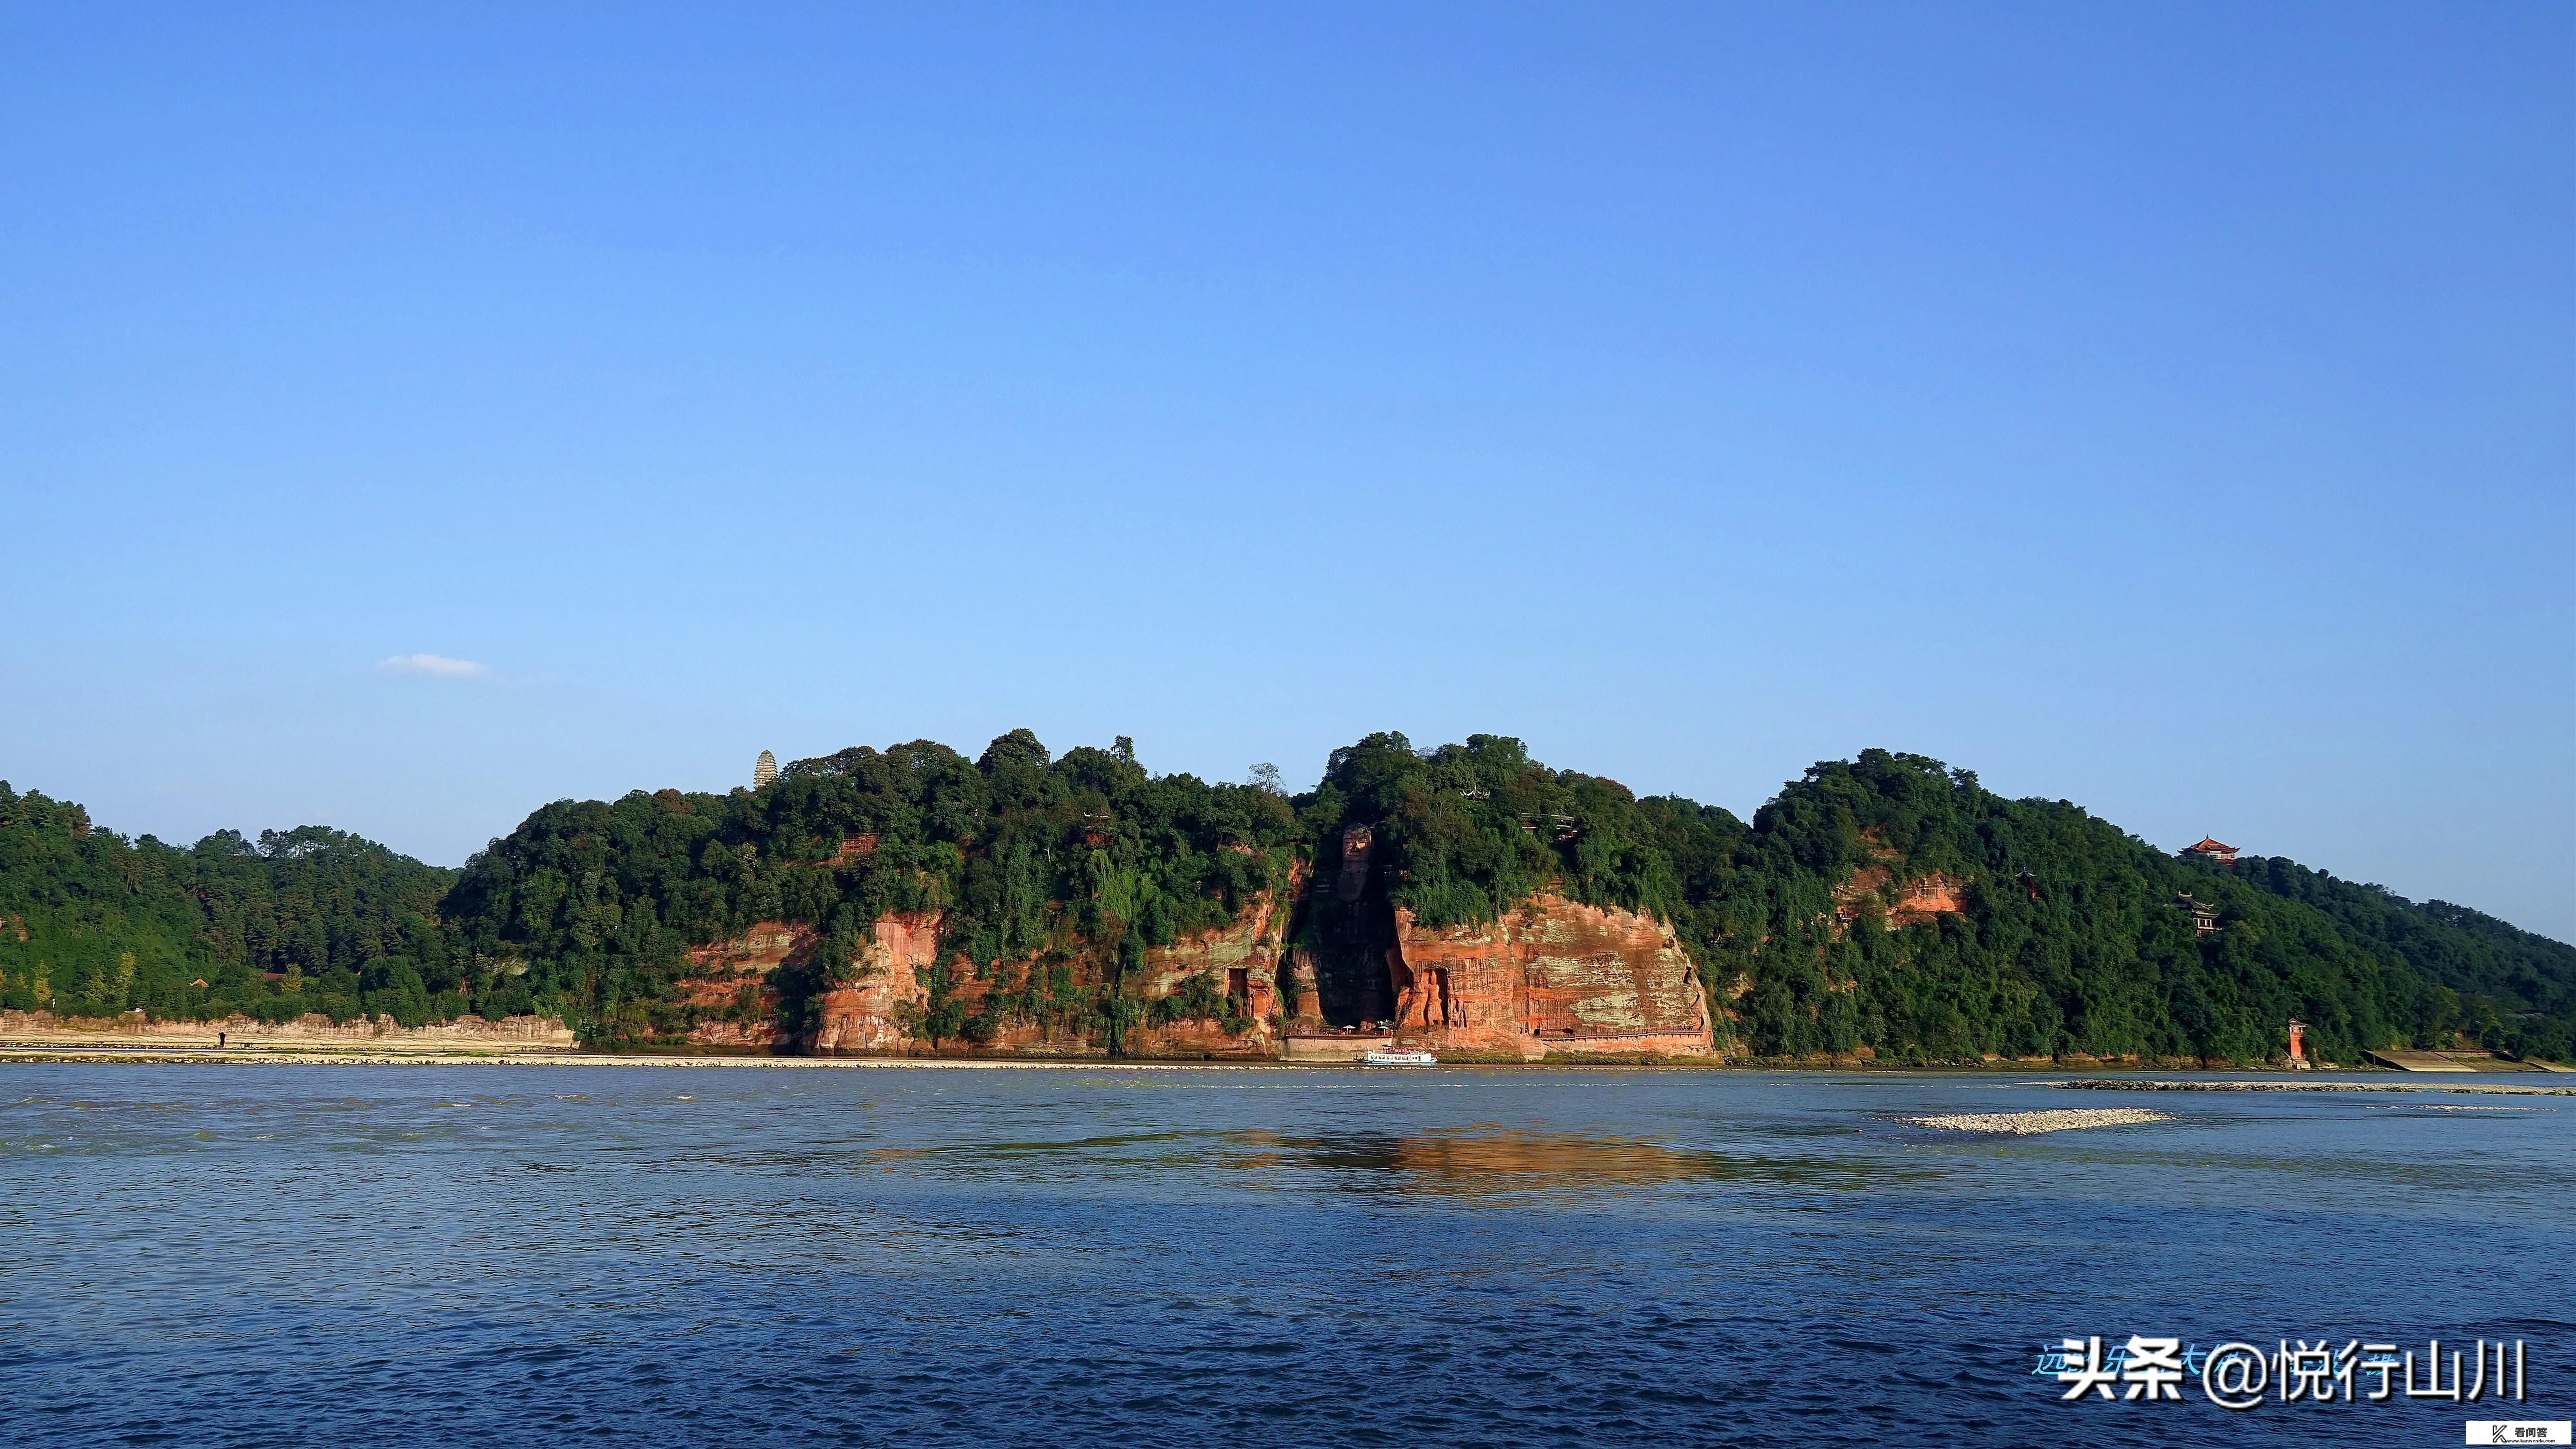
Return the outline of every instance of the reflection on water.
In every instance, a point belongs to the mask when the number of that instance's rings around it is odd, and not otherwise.
[[[2291,1094],[2158,1101],[2181,1120],[2104,1135],[1926,1140],[1890,1116],[2062,1106],[2062,1092],[1993,1078],[1585,1072],[1041,1072],[362,1068],[265,1070],[0,1066],[0,1382],[21,1439],[46,1443],[517,1443],[600,1437],[647,1443],[1724,1443],[1875,1438],[1888,1443],[2275,1443],[2287,1421],[2198,1411],[2073,1418],[2029,1372],[2034,1346],[2070,1333],[2531,1339],[2534,1417],[2565,1417],[2576,1187],[2576,1112],[2475,1112]],[[2397,1407],[2335,1427],[2338,1442],[2447,1442],[2441,1421]]]
[[[1424,1134],[1360,1134],[1278,1139],[1280,1149],[1316,1167],[1355,1175],[1344,1185],[1471,1196],[1535,1192],[1591,1193],[1621,1188],[1700,1180],[1852,1187],[1874,1178],[1932,1175],[1936,1168],[1807,1156],[1728,1154],[1650,1140],[1611,1136],[1466,1131]]]
[[[1750,1184],[1853,1187],[1875,1180],[1930,1176],[1944,1169],[1934,1165],[1789,1154],[1726,1153],[1644,1138],[1518,1131],[1480,1124],[1448,1130],[1404,1133],[1374,1132],[1302,1135],[1261,1128],[1094,1135],[1050,1141],[1001,1141],[865,1148],[864,1158],[885,1170],[967,1176],[999,1168],[1025,1177],[1036,1163],[1056,1172],[1099,1177],[1141,1169],[1182,1168],[1316,1180],[1349,1191],[1397,1191],[1466,1197],[1537,1193],[1592,1193],[1619,1187],[1722,1180]],[[1778,1134],[1791,1139],[1815,1134],[1803,1127]]]
[[[1283,1145],[1304,1155],[1317,1166],[1353,1172],[1398,1174],[1407,1189],[1462,1193],[1525,1190],[1544,1186],[1585,1190],[1617,1184],[1647,1184],[1720,1174],[1728,1164],[1712,1153],[1674,1149],[1655,1142],[1619,1138],[1507,1133],[1494,1135],[1432,1134],[1358,1134],[1286,1140]]]

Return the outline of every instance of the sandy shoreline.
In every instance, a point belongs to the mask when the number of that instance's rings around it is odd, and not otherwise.
[[[338,1066],[509,1066],[791,1070],[876,1069],[1180,1071],[1235,1070],[1298,1071],[1359,1065],[1344,1060],[1147,1060],[1094,1057],[1026,1058],[698,1055],[550,1050],[488,1053],[309,1049],[0,1044],[0,1064],[68,1063],[117,1065],[156,1064],[245,1067]],[[2114,1091],[2454,1093],[2513,1095],[2576,1096],[2576,1088],[2456,1081],[2183,1080],[2080,1077],[2021,1081],[2020,1085]],[[1911,1069],[1722,1064],[1711,1062],[1456,1062],[1404,1071],[1499,1068],[1542,1071],[1863,1072],[1933,1071],[1960,1077],[2005,1075],[1993,1068]]]

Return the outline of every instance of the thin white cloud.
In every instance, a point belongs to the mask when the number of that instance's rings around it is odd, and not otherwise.
[[[402,673],[447,678],[465,678],[486,674],[486,666],[478,662],[425,653],[392,656],[380,661],[380,668]]]

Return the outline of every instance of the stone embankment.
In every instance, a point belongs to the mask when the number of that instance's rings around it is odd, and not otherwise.
[[[0,1047],[185,1050],[216,1048],[385,1053],[516,1053],[574,1050],[579,1043],[561,1019],[521,1016],[492,1021],[472,1016],[447,1023],[405,1028],[388,1016],[337,1022],[313,1012],[283,1023],[268,1023],[241,1015],[213,1021],[156,1021],[135,1013],[107,1018],[58,1017],[47,1011],[25,1012],[0,1010]]]
[[[0,1042],[0,1062],[183,1065],[230,1067],[383,1066],[418,1067],[507,1066],[791,1070],[937,1069],[984,1070],[1102,1070],[1107,1071],[1302,1070],[1270,1063],[1224,1063],[1028,1060],[986,1058],[734,1056],[549,1051],[476,1053],[245,1050],[187,1047],[102,1046],[37,1046]]]
[[[2177,1120],[2170,1114],[2137,1108],[2067,1109],[1984,1114],[1953,1114],[1907,1117],[1898,1120],[1928,1129],[2022,1136],[2109,1126],[2130,1125]]]

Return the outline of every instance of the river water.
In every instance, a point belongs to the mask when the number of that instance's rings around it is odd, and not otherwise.
[[[2576,1098],[2412,1093],[2069,1093],[1994,1074],[1259,1069],[1117,1070],[110,1066],[0,1065],[0,1403],[20,1444],[884,1443],[1619,1444],[2459,1444],[2466,1418],[2567,1418],[2576,1393]],[[2067,1335],[2262,1341],[2525,1341],[2527,1403],[2278,1403],[2227,1413],[2187,1382],[2182,1403],[2061,1402],[2037,1355]],[[2073,1107],[2151,1106],[2179,1121],[2006,1139],[1928,1131],[1899,1116]]]

